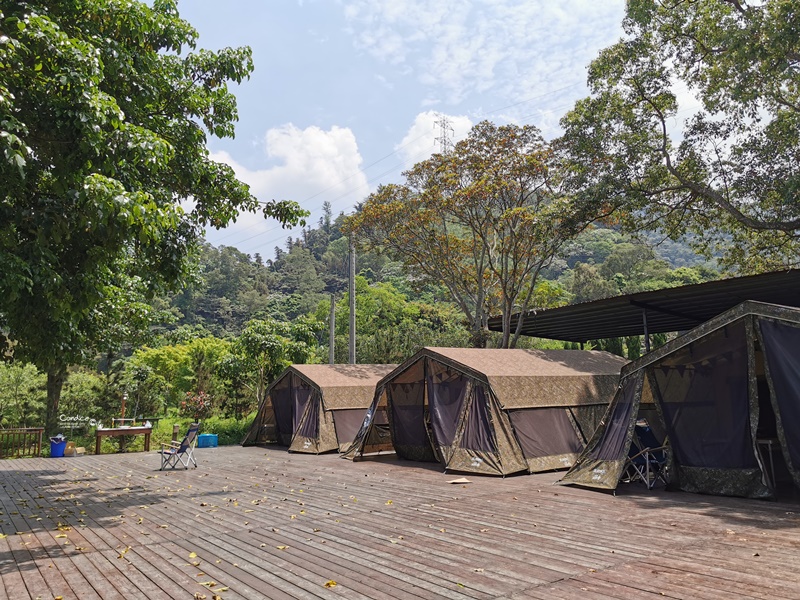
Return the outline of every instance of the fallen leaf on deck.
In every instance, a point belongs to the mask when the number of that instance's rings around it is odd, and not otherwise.
[[[194,552],[192,552],[189,554],[189,558],[196,558],[197,556],[198,555]]]
[[[213,587],[217,585],[218,584],[214,581],[208,581],[206,582],[199,582],[199,584],[205,586],[209,587]]]
[[[448,481],[447,483],[452,484],[458,484],[471,483],[471,481],[464,477],[463,477],[461,478],[460,478]]]
[[[55,536],[57,538],[66,538],[69,537],[65,534],[60,534]]]
[[[194,599],[197,600],[204,600],[206,599],[206,595],[199,592],[198,592],[194,594]]]
[[[277,546],[277,549],[282,550],[288,549],[289,547],[285,545],[280,545],[282,546]]]
[[[389,500],[384,504],[388,505],[392,505],[393,503],[393,501],[391,500]]]
[[[329,588],[331,588],[337,585],[336,581],[330,580],[324,584],[324,587]]]

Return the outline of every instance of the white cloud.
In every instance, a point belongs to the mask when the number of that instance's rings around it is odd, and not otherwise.
[[[442,127],[442,118],[446,119],[448,126],[446,135],[449,140],[453,144],[465,138],[474,123],[466,116],[445,115],[432,111],[427,111],[417,115],[414,122],[401,142],[394,148],[400,155],[408,169],[414,164],[430,157],[433,153],[441,152],[441,144],[436,140],[443,136]]]
[[[438,90],[449,104],[457,104],[469,96],[491,90],[513,103],[549,94],[548,103],[559,103],[575,94],[558,94],[557,90],[567,85],[584,84],[585,68],[600,49],[613,43],[620,35],[625,2],[621,0],[491,0],[472,2],[465,0],[348,0],[344,10],[356,47],[391,65],[411,66],[419,82]]]
[[[277,164],[261,169],[250,171],[224,152],[212,154],[213,159],[231,165],[240,179],[249,185],[253,194],[261,201],[278,200],[293,200],[312,213],[308,223],[314,225],[321,215],[323,202],[330,202],[335,217],[340,211],[349,212],[353,205],[363,199],[369,191],[365,175],[360,169],[362,161],[354,135],[350,129],[335,126],[326,131],[316,127],[301,129],[291,124],[268,130],[265,136],[266,158]],[[281,246],[288,235],[298,235],[298,231],[291,232],[282,229],[276,221],[246,213],[241,215],[238,222],[219,232],[210,229],[206,235],[211,244],[235,246],[247,253],[259,252],[271,257],[273,247]]]

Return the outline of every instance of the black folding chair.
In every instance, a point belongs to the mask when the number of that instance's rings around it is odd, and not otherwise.
[[[645,484],[651,490],[660,480],[665,486],[668,482],[667,471],[668,456],[667,451],[667,446],[659,442],[650,427],[646,423],[642,424],[636,423],[633,439],[621,481],[631,482],[639,481]]]
[[[179,463],[187,470],[191,463],[197,469],[197,463],[194,457],[193,452],[196,446],[199,427],[199,423],[192,423],[186,435],[180,443],[176,442],[171,442],[166,444],[162,443],[162,448],[160,452],[161,458],[161,465],[160,470],[164,470],[167,468],[175,469]]]

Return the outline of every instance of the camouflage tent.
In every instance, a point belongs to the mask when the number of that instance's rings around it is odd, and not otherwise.
[[[600,426],[575,464],[560,482],[615,490],[625,468],[637,421],[644,419],[668,446],[668,472],[671,486],[687,491],[712,494],[763,498],[775,496],[776,480],[784,476],[800,487],[800,309],[748,301],[712,319],[626,366],[621,372],[620,387]]]
[[[251,445],[277,442],[288,447],[290,451],[318,453],[344,449],[351,444],[374,397],[376,383],[393,369],[396,365],[319,365],[297,364],[287,368],[269,388],[252,425],[242,444]]]
[[[343,452],[343,457],[353,459],[392,447],[401,458],[440,462],[449,470],[503,475],[520,471],[534,472],[569,467],[578,455],[586,439],[596,427],[616,389],[619,371],[627,361],[610,353],[569,350],[530,350],[425,348],[407,360],[378,383],[373,404],[375,408],[383,404],[388,406],[389,427],[375,423],[370,410],[352,446]]]

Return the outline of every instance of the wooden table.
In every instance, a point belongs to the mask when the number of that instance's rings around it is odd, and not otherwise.
[[[144,435],[144,451],[150,451],[150,439],[152,427],[138,426],[140,427],[122,427],[96,430],[96,441],[95,454],[101,454],[101,437],[110,437],[129,436]]]

